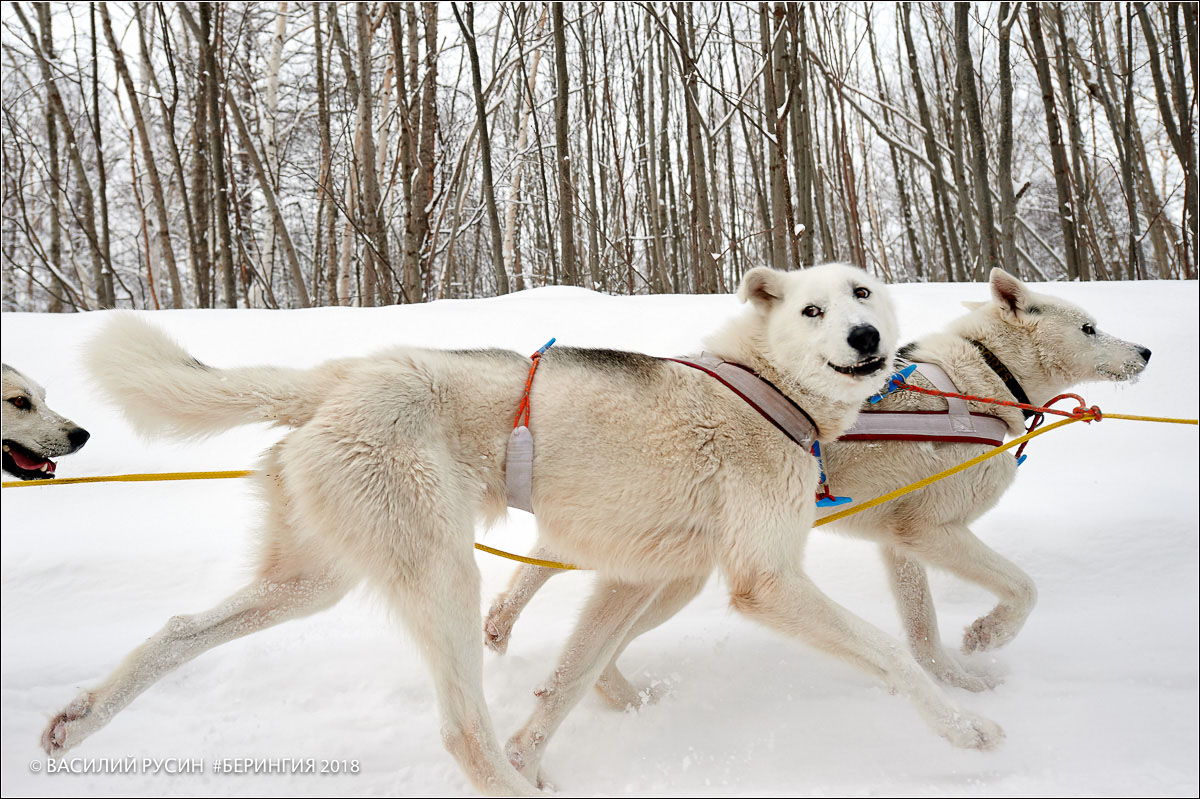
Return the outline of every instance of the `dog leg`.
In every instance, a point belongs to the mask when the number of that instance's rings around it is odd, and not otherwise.
[[[887,636],[829,599],[800,571],[798,559],[792,568],[779,569],[766,566],[730,574],[731,602],[736,609],[791,637],[799,639],[845,660],[874,675],[890,688],[908,697],[933,729],[954,745],[965,748],[988,749],[995,747],[1003,739],[1003,731],[994,722],[966,711],[951,703],[919,665]]]
[[[123,663],[100,687],[84,693],[51,720],[40,738],[46,754],[58,755],[75,746],[108,723],[119,712],[165,674],[208,650],[228,641],[256,632],[284,621],[308,615],[332,606],[346,593],[349,585],[335,577],[325,575],[317,577],[299,577],[278,581],[260,578],[212,609],[195,615],[174,617],[156,634],[128,655]]]
[[[533,785],[514,770],[499,745],[483,694],[483,653],[478,640],[480,624],[480,577],[469,543],[460,548],[448,548],[424,568],[414,569],[410,563],[401,566],[408,579],[396,579],[388,585],[396,600],[396,608],[419,645],[432,677],[437,697],[444,745],[477,789],[489,795],[538,795]],[[469,526],[464,531],[466,541],[470,542],[473,531]]]
[[[995,594],[1000,600],[993,610],[967,627],[964,633],[962,651],[968,653],[998,648],[1010,642],[1020,630],[1036,603],[1037,590],[1033,580],[1018,567],[979,540],[965,524],[947,525],[906,545],[906,549],[929,564],[946,570],[967,581],[978,584]]]
[[[637,584],[600,581],[588,602],[549,682],[536,692],[537,702],[534,712],[523,726],[508,742],[507,749],[510,762],[528,778],[533,779],[539,777],[539,765],[550,737],[600,674],[640,615],[649,605],[659,589],[659,585]]]
[[[509,589],[495,598],[484,623],[484,642],[487,647],[499,654],[505,654],[513,625],[525,607],[542,585],[559,570],[527,564],[518,568],[514,574]],[[531,556],[538,559],[552,559],[558,557],[553,551],[539,545]]]
[[[664,692],[660,687],[652,685],[640,689],[630,683],[617,667],[616,662],[633,640],[660,625],[676,614],[698,594],[708,580],[707,575],[696,578],[686,578],[674,581],[663,587],[650,605],[637,619],[616,650],[595,684],[596,690],[605,701],[616,710],[624,710],[629,707],[635,708],[658,701]]]
[[[881,546],[881,552],[887,565],[892,589],[911,650],[918,662],[931,674],[944,683],[976,692],[996,687],[997,681],[985,675],[973,674],[964,667],[953,654],[945,650],[940,639],[935,608],[932,599],[924,566],[918,561],[904,556],[889,546]]]

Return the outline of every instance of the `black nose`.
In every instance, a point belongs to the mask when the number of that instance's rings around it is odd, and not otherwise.
[[[880,339],[879,331],[872,325],[863,324],[855,326],[849,333],[847,340],[851,347],[863,354],[873,354],[877,349]]]
[[[1151,351],[1147,348],[1143,347],[1139,347],[1138,351],[1144,361],[1148,363],[1151,357]]]
[[[90,434],[84,429],[80,427],[76,427],[68,433],[68,439],[72,446],[73,450],[77,450],[83,446],[90,438]]]

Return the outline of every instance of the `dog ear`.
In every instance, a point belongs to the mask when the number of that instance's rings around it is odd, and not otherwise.
[[[741,302],[749,301],[755,304],[759,310],[766,311],[773,307],[783,296],[782,273],[767,267],[756,267],[747,272],[743,277],[738,290],[738,297]]]
[[[987,303],[982,302],[970,301],[962,301],[961,305],[969,311],[974,311],[986,306]]]
[[[999,268],[993,268],[990,274],[990,282],[993,298],[1002,308],[1014,314],[1023,310],[1026,304],[1027,292],[1025,285],[1017,278]]]

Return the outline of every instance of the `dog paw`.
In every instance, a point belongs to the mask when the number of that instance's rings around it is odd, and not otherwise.
[[[545,736],[539,732],[531,732],[526,730],[515,734],[508,742],[505,747],[505,753],[511,765],[524,777],[536,786],[541,787],[542,778],[540,772],[540,746],[545,740]]]
[[[510,609],[504,601],[504,597],[500,597],[493,605],[489,612],[484,624],[484,642],[487,647],[498,654],[502,655],[506,653],[508,642],[516,616]]]
[[[91,693],[84,693],[51,720],[41,735],[41,746],[47,755],[55,756],[63,753],[83,740],[87,733],[81,729],[81,722],[90,712],[93,699]]]
[[[1003,729],[996,723],[984,717],[963,711],[955,713],[943,730],[942,735],[954,746],[985,751],[998,747],[1005,737]]]
[[[612,669],[601,676],[595,684],[595,690],[612,709],[619,711],[636,710],[647,705],[655,704],[670,691],[670,684],[662,681],[655,681],[650,684],[640,688],[629,682],[624,676]]]
[[[550,794],[557,793],[559,789],[556,784],[546,777],[545,773],[539,769],[534,785],[541,791]]]
[[[978,619],[964,631],[962,650],[965,654],[986,651],[1000,647],[1008,643],[1015,637],[1016,631],[1004,621],[991,614]]]
[[[487,648],[500,655],[504,655],[506,653],[510,629],[503,629],[489,617],[485,622],[484,629],[484,643]]]
[[[944,684],[974,692],[980,692],[993,689],[1002,683],[1002,678],[981,670],[971,669],[961,663],[949,652],[943,652],[940,656],[924,661],[926,670],[936,679]]]

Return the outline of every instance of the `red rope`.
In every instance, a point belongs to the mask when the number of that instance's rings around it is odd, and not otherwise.
[[[1044,414],[1048,413],[1066,417],[1080,417],[1086,422],[1103,420],[1102,413],[1098,406],[1087,407],[1085,400],[1077,394],[1067,393],[1056,396],[1044,406],[1039,406],[1007,400],[1003,400],[928,389],[902,382],[896,388],[934,396],[957,398],[970,401],[999,405],[1033,411],[1037,414]],[[1080,404],[1069,412],[1048,407],[1065,398],[1074,399]]]
[[[522,425],[522,415],[524,416],[524,420],[523,424],[528,427],[530,415],[530,400],[529,396],[534,376],[539,364],[542,352],[540,351],[531,355],[532,363],[529,371],[522,398],[518,408],[516,416],[514,420],[514,429]]]
[[[1088,407],[1085,400],[1079,395],[1071,393],[1060,394],[1047,402],[1045,406],[1037,406],[1027,403],[968,395],[929,389],[905,383],[897,382],[895,388],[934,396],[955,398],[989,404],[993,404],[1016,408],[1034,412],[1026,431],[1031,432],[1043,422],[1045,413],[1068,417],[1081,418],[1084,422],[1100,421],[1104,418],[1099,406],[1094,405]],[[1070,411],[1059,410],[1050,407],[1059,401],[1068,398],[1078,401],[1078,406]],[[1026,441],[1016,450],[1015,457],[1020,460],[1025,446],[1030,442]]]

